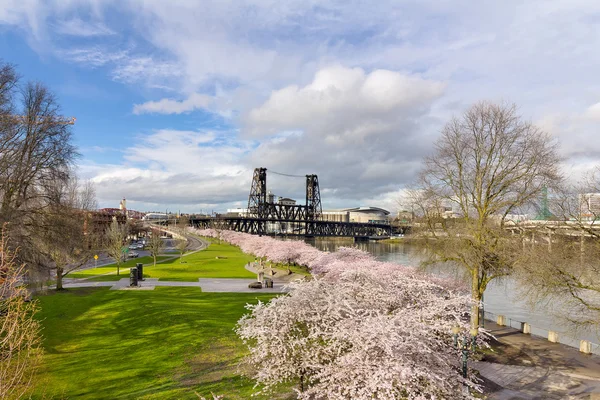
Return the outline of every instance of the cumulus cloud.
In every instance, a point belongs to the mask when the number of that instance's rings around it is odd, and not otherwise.
[[[437,136],[437,122],[429,116],[430,107],[443,93],[445,84],[387,70],[378,70],[368,73],[361,69],[336,66],[320,70],[309,84],[303,87],[289,86],[272,93],[265,103],[249,112],[245,118],[242,132],[253,137],[276,135],[265,139],[249,157],[253,165],[263,165],[278,171],[293,171],[318,174],[322,186],[331,197],[323,202],[339,203],[340,198],[354,201],[364,198],[374,198],[390,191],[398,190],[401,185],[408,183],[420,165],[420,158],[428,152],[433,137]],[[282,190],[293,190],[283,183]],[[295,195],[302,194],[296,189]],[[291,131],[295,134],[282,134]]]
[[[240,162],[247,148],[243,143],[232,143],[229,138],[229,133],[205,131],[159,130],[150,135],[140,138],[138,143],[124,150],[124,163],[119,165],[86,164],[82,167],[81,176],[92,179],[96,186],[100,202],[124,197],[133,201],[145,204],[177,204],[189,207],[193,205],[221,205],[236,204],[247,199],[253,171]]]
[[[138,115],[145,113],[174,114],[179,114],[205,108],[211,104],[212,97],[197,93],[193,93],[186,100],[179,101],[172,99],[162,99],[158,101],[149,101],[142,104],[135,104],[133,108],[133,113]]]
[[[301,88],[294,85],[275,91],[263,105],[249,112],[246,121],[250,133],[254,135],[270,134],[284,129],[330,128],[334,131],[325,134],[330,141],[335,141],[340,139],[361,138],[378,133],[389,122],[401,117],[410,115],[428,107],[433,99],[437,98],[442,94],[445,85],[441,82],[429,81],[388,70],[376,70],[368,74],[361,68],[348,68],[337,66],[319,70],[311,84]]]

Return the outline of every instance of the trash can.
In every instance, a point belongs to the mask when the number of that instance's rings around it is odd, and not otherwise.
[[[143,264],[141,263],[136,263],[136,265],[138,281],[143,281]]]
[[[138,275],[137,268],[133,267],[135,268],[130,268],[130,287],[137,287],[138,285]]]

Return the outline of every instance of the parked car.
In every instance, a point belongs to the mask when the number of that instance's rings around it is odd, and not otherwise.
[[[129,252],[128,256],[131,258],[135,258],[139,257],[139,253],[138,253],[134,251],[130,252]]]

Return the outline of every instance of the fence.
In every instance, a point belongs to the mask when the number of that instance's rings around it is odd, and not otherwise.
[[[484,313],[484,319],[490,321],[497,323],[498,325],[507,326],[518,330],[523,333],[545,338],[552,342],[559,343],[572,347],[577,348],[583,353],[600,355],[600,344],[595,343],[585,340],[581,340],[560,332],[549,330],[532,325],[528,323],[510,318],[502,315],[486,311]]]

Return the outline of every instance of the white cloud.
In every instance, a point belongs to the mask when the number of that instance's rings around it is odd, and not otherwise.
[[[274,92],[264,104],[250,111],[244,119],[243,133],[256,137],[295,130],[295,134],[278,135],[272,139],[264,140],[249,157],[252,165],[262,165],[277,171],[294,171],[302,173],[317,173],[323,188],[331,190],[332,197],[323,200],[325,205],[329,202],[338,204],[341,199],[354,201],[367,197],[376,197],[399,188],[403,183],[407,183],[419,167],[420,159],[428,150],[437,131],[431,128],[428,115],[431,106],[443,93],[445,84],[386,70],[378,70],[368,73],[358,68],[346,68],[339,66],[321,69],[310,84],[303,87],[290,86]],[[281,190],[294,190],[295,195],[302,194],[283,181]]]
[[[56,24],[54,30],[58,33],[64,35],[83,37],[106,36],[114,35],[115,32],[100,22],[84,21],[79,18],[73,18],[73,19],[61,21]]]
[[[441,82],[429,81],[388,70],[376,70],[368,74],[360,68],[348,68],[337,66],[322,69],[318,71],[312,83],[302,88],[294,85],[273,92],[268,100],[261,107],[251,110],[246,118],[247,125],[251,134],[258,135],[271,134],[280,130],[299,129],[311,127],[319,129],[333,129],[329,132],[322,132],[328,140],[344,139],[363,139],[387,126],[386,122],[391,121],[426,108],[443,93],[445,85]]]
[[[230,121],[238,123],[243,137],[257,138],[257,147],[232,155],[232,165],[247,168],[263,165],[294,173],[318,173],[333,199],[350,198],[359,202],[367,192],[374,201],[413,178],[421,156],[430,151],[442,124],[453,114],[461,113],[471,102],[482,99],[516,101],[524,117],[540,121],[561,139],[561,150],[569,163],[599,163],[600,145],[595,136],[599,116],[597,67],[600,63],[598,27],[600,2],[591,0],[473,2],[464,0],[397,1],[383,0],[373,7],[372,2],[325,0],[187,2],[183,0],[134,0],[127,2],[92,0],[4,0],[0,13],[0,23],[19,27],[41,51],[54,46],[69,61],[107,69],[109,78],[134,86],[150,100],[134,106],[134,113],[163,113],[182,114],[201,108],[232,117]],[[77,50],[46,28],[78,15],[83,24],[99,23],[119,31],[112,21],[127,20],[127,43],[112,43],[118,35],[90,37],[77,43]],[[162,164],[152,156],[150,164],[127,160],[151,169]],[[222,167],[224,160],[207,159]],[[141,151],[138,145],[129,154]]]
[[[142,104],[135,104],[133,108],[133,113],[137,115],[147,113],[172,114],[179,114],[196,110],[208,107],[211,104],[212,98],[203,94],[193,93],[186,100],[179,101],[172,99],[162,99],[158,101],[149,101]]]
[[[139,57],[130,55],[120,60],[114,67],[112,75],[115,80],[130,84],[141,82],[146,83],[149,87],[154,87],[158,84],[169,82],[170,79],[180,76],[180,72],[176,63],[156,59],[152,57],[143,56]]]
[[[252,170],[241,163],[241,159],[248,148],[240,144],[230,144],[229,132],[160,130],[148,136],[139,138],[136,144],[124,150],[124,160],[122,164],[114,165],[84,164],[79,172],[83,177],[92,179],[96,186],[100,202],[105,204],[112,199],[124,198],[147,205],[154,204],[177,204],[185,208],[200,205],[204,207],[217,204],[232,204],[247,199],[252,175]]]
[[[597,103],[592,105],[593,106],[588,107],[584,115],[589,119],[595,122],[600,122],[600,102]]]
[[[62,52],[61,56],[73,62],[92,67],[100,67],[109,64],[119,62],[127,58],[127,51],[121,51],[113,52],[97,47],[90,48],[77,48]]]

